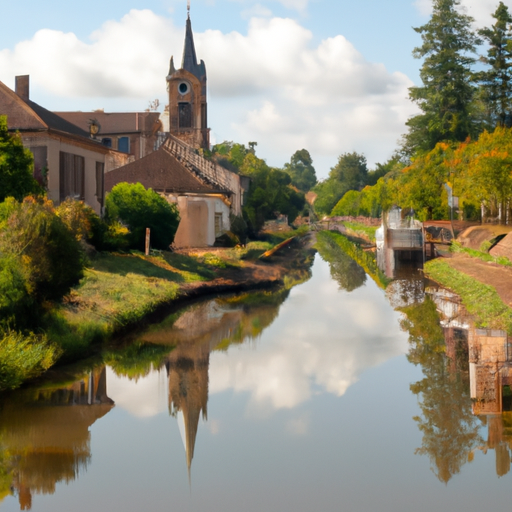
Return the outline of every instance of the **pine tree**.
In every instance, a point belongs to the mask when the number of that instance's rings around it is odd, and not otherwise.
[[[421,46],[414,49],[413,57],[425,59],[419,73],[424,86],[409,88],[409,98],[416,103],[423,112],[408,120],[409,132],[404,138],[404,150],[409,156],[418,151],[430,151],[439,141],[463,141],[470,135],[474,135],[478,130],[477,124],[473,122],[473,101],[475,90],[471,68],[475,61],[474,55],[476,46],[480,42],[471,29],[472,18],[458,10],[460,0],[433,0],[433,13],[429,22],[414,30],[421,35],[423,42]]]
[[[492,122],[493,126],[512,126],[512,38],[512,18],[506,5],[501,2],[492,17],[497,21],[490,27],[479,30],[478,33],[489,46],[486,57],[480,59],[490,67],[487,71],[482,72],[478,75],[482,90],[482,98]]]

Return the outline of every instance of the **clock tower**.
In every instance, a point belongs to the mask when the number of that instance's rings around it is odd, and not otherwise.
[[[190,5],[188,5],[185,39],[181,68],[176,70],[173,57],[171,57],[169,73],[166,79],[169,98],[169,111],[170,133],[190,146],[196,148],[209,149],[209,130],[207,126],[207,80],[205,64],[203,60],[198,63],[196,55],[190,17]]]

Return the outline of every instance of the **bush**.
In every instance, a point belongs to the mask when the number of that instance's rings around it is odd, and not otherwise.
[[[33,193],[39,193],[40,187],[32,175],[33,169],[33,156],[29,149],[24,148],[21,138],[18,133],[14,135],[8,132],[7,120],[6,116],[0,114],[0,201],[4,201],[5,198],[12,196],[19,200],[28,194]]]
[[[30,296],[28,292],[26,280],[15,257],[10,256],[0,258],[0,326],[13,326],[21,323],[24,326],[29,325],[29,321],[34,317],[32,309],[34,305],[34,301]]]
[[[141,183],[134,184],[118,183],[106,197],[106,215],[108,223],[118,221],[127,226],[130,232],[128,236],[130,248],[143,250],[145,245],[145,236],[146,228],[151,228],[151,244],[153,248],[167,250],[173,241],[179,222],[179,213],[176,205],[168,203],[162,196],[150,189],[145,189]]]
[[[25,281],[28,293],[39,301],[46,299],[59,299],[83,276],[84,256],[79,241],[54,212],[53,203],[45,198],[36,198],[29,196],[21,203],[10,203],[10,216],[1,224],[0,239],[0,255],[5,258],[15,258]]]
[[[60,351],[58,347],[47,340],[45,336],[38,336],[32,333],[25,335],[11,331],[3,332],[0,331],[0,390],[13,389],[20,386],[27,379],[36,377],[52,366],[56,361],[60,355]]]

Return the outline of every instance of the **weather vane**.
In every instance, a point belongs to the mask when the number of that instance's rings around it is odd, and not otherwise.
[[[190,0],[187,0],[187,12],[189,18],[190,16]]]

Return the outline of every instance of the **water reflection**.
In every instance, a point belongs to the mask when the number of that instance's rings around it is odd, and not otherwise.
[[[226,351],[230,345],[249,341],[258,337],[274,320],[278,314],[280,306],[290,293],[287,289],[275,292],[261,292],[214,300],[193,305],[178,315],[173,315],[141,336],[141,340],[149,343],[176,346],[165,359],[168,381],[168,398],[170,414],[177,418],[186,454],[187,467],[190,474],[199,422],[201,416],[206,422],[209,385],[209,374],[210,354],[213,350]]]
[[[414,418],[423,434],[422,446],[416,453],[428,455],[431,461],[433,471],[440,480],[446,483],[467,463],[473,461],[475,453],[494,450],[496,459],[496,472],[499,477],[509,473],[512,444],[512,401],[510,389],[512,373],[512,352],[506,331],[478,329],[456,295],[444,289],[428,287],[426,291],[427,295],[423,303],[403,308],[406,317],[401,324],[409,333],[410,350],[407,358],[414,364],[421,365],[425,378],[411,386],[411,390],[418,395],[422,416]],[[481,426],[487,426],[488,434],[485,442],[480,433]]]
[[[89,427],[111,410],[114,405],[113,401],[107,396],[105,367],[90,373],[84,378],[66,386],[49,388],[19,392],[2,400],[0,407],[0,499],[11,492],[17,493],[21,510],[30,510],[32,506],[32,495],[37,494],[54,494],[57,482],[69,482],[76,479],[81,471],[85,471],[91,459]]]

